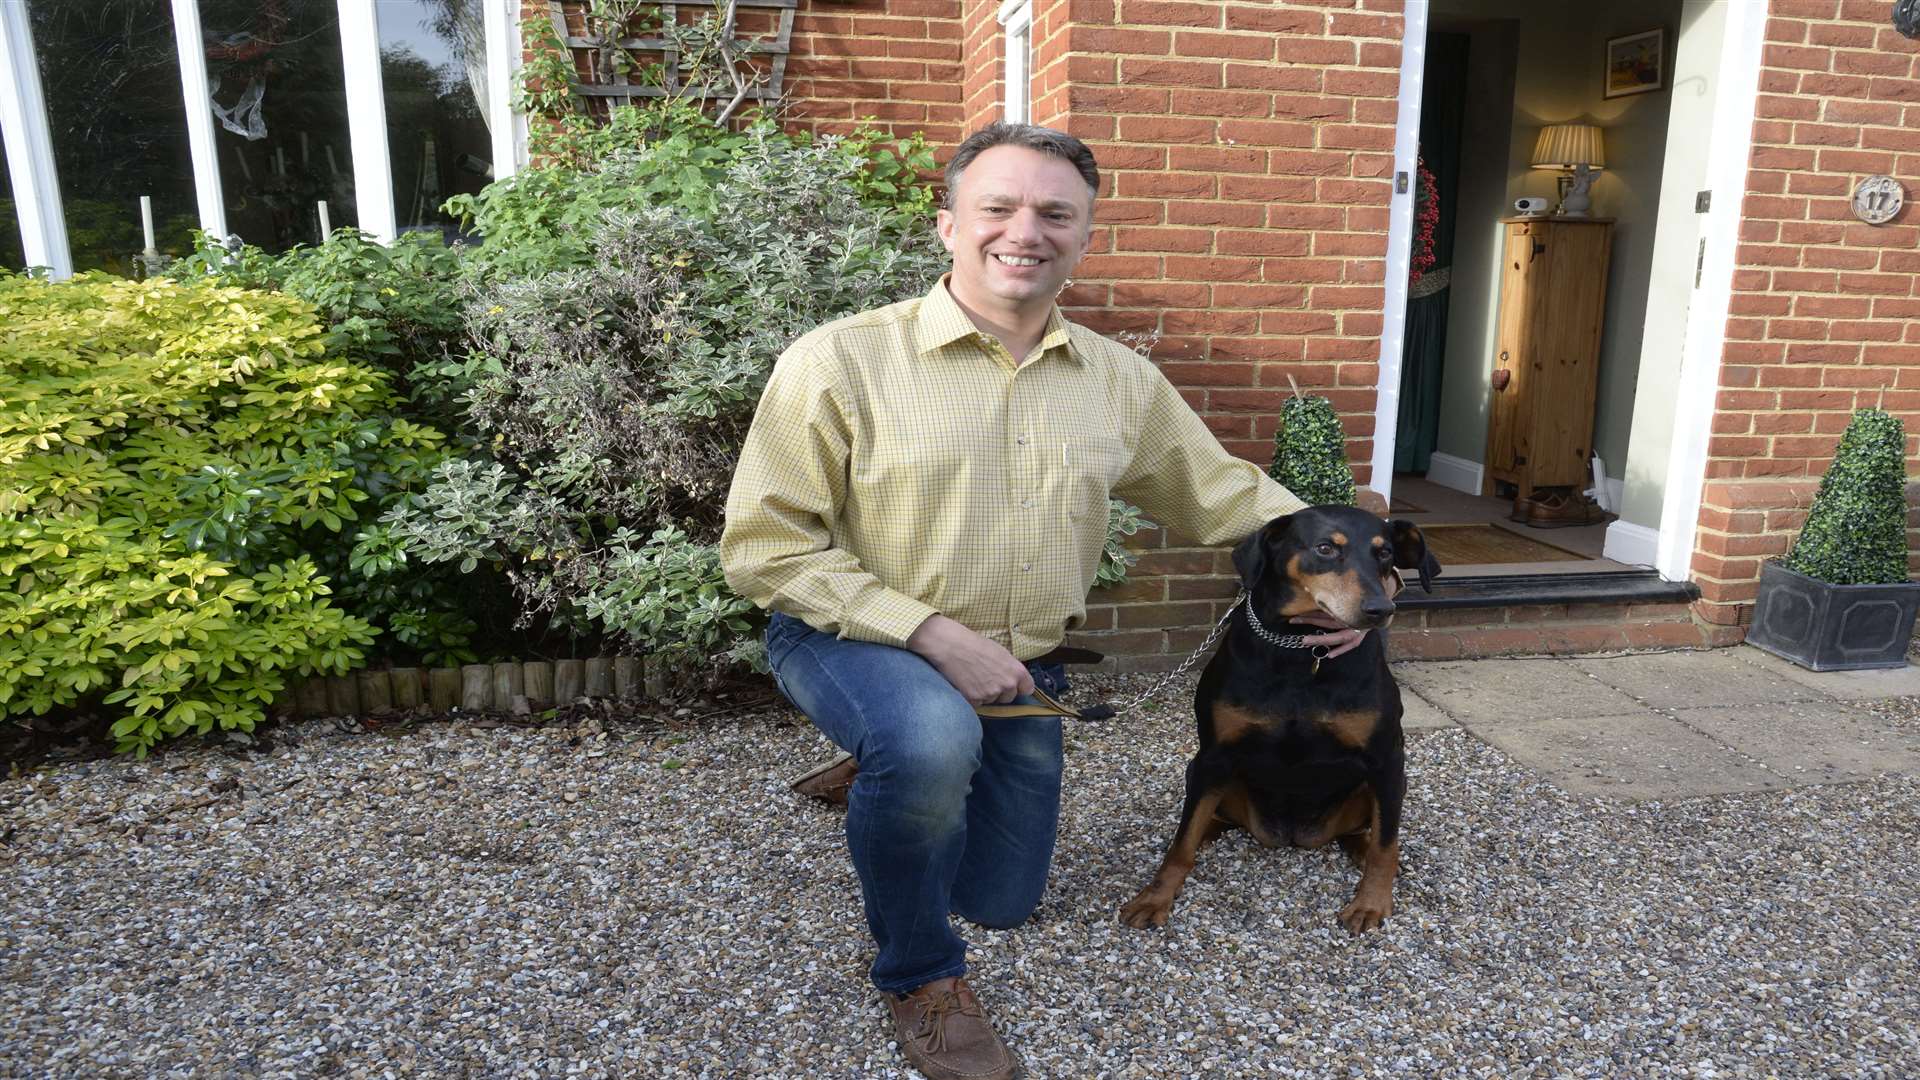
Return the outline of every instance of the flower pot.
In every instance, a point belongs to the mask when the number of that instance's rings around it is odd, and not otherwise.
[[[1907,652],[1920,603],[1920,583],[1860,585],[1831,585],[1808,577],[1770,560],[1763,564],[1753,621],[1745,641],[1814,671],[1901,667],[1907,663]]]

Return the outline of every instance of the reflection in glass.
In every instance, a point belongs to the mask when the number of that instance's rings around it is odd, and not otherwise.
[[[456,232],[452,218],[439,209],[451,195],[478,192],[490,178],[491,143],[485,117],[487,77],[483,15],[481,0],[387,0],[377,6],[384,95],[396,214],[400,232],[435,232],[451,243]]]
[[[23,242],[18,220],[18,208],[12,197],[11,181],[4,140],[0,140],[0,268],[19,270],[25,267]]]
[[[218,160],[230,233],[272,252],[320,241],[322,202],[333,229],[357,224],[336,0],[199,0]]]
[[[154,245],[162,254],[179,255],[191,249],[191,230],[198,226],[191,162],[169,0],[30,0],[29,9],[74,270],[102,269],[131,276],[136,255],[146,247],[140,198],[150,196]],[[14,246],[5,257],[12,266],[20,236],[10,211],[6,228]]]

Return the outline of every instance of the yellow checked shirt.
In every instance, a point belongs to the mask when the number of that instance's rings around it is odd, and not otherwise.
[[[1229,455],[1150,360],[1052,312],[1045,336],[1024,365],[974,327],[941,280],[928,295],[826,324],[800,338],[777,361],[743,447],[727,503],[720,553],[727,581],[742,596],[842,637],[901,646],[927,616],[943,613],[1028,660],[1053,648],[1085,619],[1085,602],[1104,547],[1109,494],[1137,503],[1154,520],[1211,545],[1241,539],[1269,519],[1305,505],[1252,464]]]

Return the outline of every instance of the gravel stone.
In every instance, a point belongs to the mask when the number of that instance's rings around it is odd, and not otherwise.
[[[434,722],[387,738],[327,720],[281,726],[265,750],[172,750],[150,759],[77,762],[0,781],[0,1075],[32,1077],[908,1077],[864,972],[871,958],[837,812],[799,802],[784,781],[830,748],[796,713],[772,711],[675,729],[619,722],[543,727]],[[1173,828],[1194,727],[1182,687],[1127,720],[1070,728],[1066,803],[1050,891],[1028,924],[1003,932],[962,925],[982,1001],[1035,1077],[1909,1077],[1920,1058],[1918,780],[1904,778],[1636,804],[1565,794],[1459,728],[1409,737],[1410,790],[1396,912],[1381,931],[1350,939],[1333,920],[1358,878],[1337,852],[1266,851],[1232,834],[1203,855],[1165,931],[1129,931],[1115,911],[1149,876]],[[1148,686],[1146,677],[1082,678],[1075,701],[1115,699]],[[1872,705],[1904,731],[1920,731],[1920,698]]]

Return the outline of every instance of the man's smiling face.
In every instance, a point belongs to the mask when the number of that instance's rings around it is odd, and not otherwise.
[[[963,170],[951,199],[952,209],[938,212],[938,232],[955,263],[949,289],[960,303],[972,310],[1010,315],[1047,310],[1086,250],[1091,236],[1092,196],[1078,170],[1065,159],[1022,147],[1001,144],[984,151]]]

